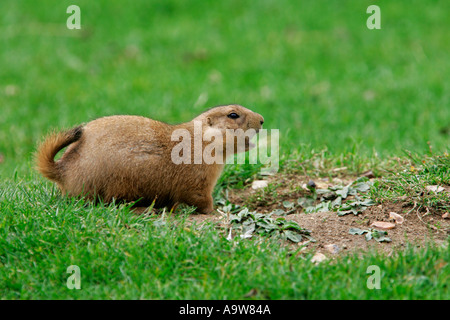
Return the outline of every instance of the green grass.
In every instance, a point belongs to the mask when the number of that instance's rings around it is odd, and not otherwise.
[[[450,200],[447,192],[436,192],[432,190],[427,190],[427,187],[443,188],[450,185],[450,156],[447,154],[425,157],[426,158],[410,155],[410,163],[404,166],[396,172],[394,172],[375,184],[375,188],[371,189],[371,197],[381,202],[386,201],[402,201],[414,205],[416,209],[427,208],[433,208],[443,212],[450,211]]]
[[[374,1],[311,1],[275,0],[218,2],[167,0],[120,2],[80,0],[82,30],[66,30],[66,9],[74,1],[29,1],[1,0],[0,7],[0,299],[72,298],[99,299],[108,298],[235,299],[247,298],[294,299],[308,298],[329,299],[449,299],[449,246],[404,250],[388,258],[375,253],[343,257],[317,266],[309,262],[310,258],[267,238],[229,242],[222,230],[213,225],[190,225],[185,220],[192,210],[188,208],[161,223],[160,216],[144,217],[131,214],[127,207],[97,206],[61,197],[56,188],[34,173],[32,155],[38,141],[52,129],[72,126],[102,116],[114,114],[139,114],[172,123],[187,121],[211,106],[237,102],[265,116],[265,128],[279,129],[283,170],[311,176],[332,175],[332,167],[347,167],[348,173],[355,174],[370,169],[381,175],[390,163],[392,171],[399,168],[392,159],[407,150],[420,155],[429,154],[430,145],[435,155],[449,150],[450,78],[448,1],[377,1],[382,13],[382,30],[366,29],[366,9]],[[241,187],[256,176],[258,166],[241,165],[227,167],[216,189],[216,199],[230,187]],[[416,188],[415,176],[405,172],[406,182],[395,179],[376,190],[380,200],[393,200]],[[440,167],[434,157],[421,173],[421,183],[448,183],[448,161]],[[368,290],[366,268],[371,265],[379,265],[382,273],[381,290]],[[66,268],[77,264],[81,269],[81,290],[68,290]],[[427,199],[420,204],[448,208],[448,199]]]
[[[177,216],[138,216],[130,213],[126,207],[104,206],[93,206],[80,201],[61,199],[53,187],[39,182],[18,181],[13,184],[1,186],[0,203],[2,213],[0,222],[0,296],[5,299],[250,299],[450,299],[448,287],[450,259],[448,247],[413,249],[402,251],[390,258],[374,253],[365,254],[362,260],[357,254],[343,257],[333,262],[316,265],[310,262],[311,254],[299,254],[298,249],[281,245],[273,239],[257,238],[229,241],[225,239],[225,232],[208,223],[204,225],[187,223],[184,214]],[[65,284],[70,275],[66,271],[70,265],[77,265],[81,272],[81,290],[69,290]],[[380,267],[380,290],[369,290],[366,285],[368,277],[367,268],[372,265]]]

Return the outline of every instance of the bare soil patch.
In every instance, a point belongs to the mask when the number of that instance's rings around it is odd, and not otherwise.
[[[313,238],[318,241],[312,245],[324,253],[329,252],[328,245],[335,245],[339,253],[362,249],[362,250],[375,249],[383,251],[390,254],[396,249],[404,248],[407,243],[412,244],[418,247],[433,243],[439,245],[445,243],[448,236],[447,230],[450,226],[450,224],[438,215],[432,214],[422,217],[423,213],[413,211],[406,215],[401,213],[405,208],[402,204],[396,203],[388,203],[369,208],[357,216],[353,215],[339,216],[334,212],[320,212],[308,214],[295,214],[285,217],[293,220],[303,227],[312,231]],[[375,221],[386,221],[393,222],[389,218],[389,212],[397,212],[405,218],[403,224],[396,224],[393,229],[387,230],[388,236],[392,241],[390,242],[378,242],[374,239],[367,241],[363,235],[353,235],[348,232],[352,228],[357,228],[366,230],[372,228],[370,225]],[[439,224],[439,228],[434,225]],[[411,209],[409,206],[405,209]]]
[[[444,245],[449,236],[450,226],[450,219],[443,217],[444,212],[438,212],[422,209],[418,210],[411,204],[404,202],[386,202],[368,208],[358,215],[348,214],[344,216],[338,216],[336,212],[316,212],[307,214],[300,209],[284,217],[296,222],[302,227],[310,230],[315,242],[308,243],[307,250],[314,249],[324,254],[328,257],[345,253],[373,249],[389,254],[410,244],[418,247],[425,246],[431,243],[438,245]],[[285,176],[280,179],[271,178],[271,183],[274,187],[264,191],[260,189],[255,190],[250,187],[237,190],[229,190],[228,198],[233,204],[246,205],[250,209],[262,213],[268,213],[278,208],[283,209],[282,201],[295,201],[300,196],[308,192],[303,186],[308,182],[307,178]],[[364,235],[356,235],[348,233],[351,228],[357,228],[365,230],[382,230],[371,226],[372,222],[379,221],[396,223],[390,217],[390,212],[394,212],[402,216],[404,220],[402,224],[396,224],[393,229],[386,230],[392,242],[378,242],[374,239],[367,241]],[[197,223],[212,222],[217,223],[219,227],[226,229],[228,225],[226,216],[219,213],[211,215],[193,215],[189,218]],[[316,183],[323,186],[335,184],[337,182],[326,179],[316,181]],[[355,179],[352,177],[338,179],[345,184]],[[297,246],[306,244],[304,243],[293,244]]]

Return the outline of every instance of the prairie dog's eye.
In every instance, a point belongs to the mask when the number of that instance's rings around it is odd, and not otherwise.
[[[237,113],[231,113],[227,115],[229,116],[228,117],[232,119],[236,119],[240,117]]]

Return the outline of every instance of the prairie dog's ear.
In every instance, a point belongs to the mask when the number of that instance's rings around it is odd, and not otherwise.
[[[213,124],[211,117],[207,117],[207,124],[210,126],[214,125]]]

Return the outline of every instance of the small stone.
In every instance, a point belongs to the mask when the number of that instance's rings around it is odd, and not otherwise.
[[[307,187],[312,188],[316,188],[316,184],[313,180],[309,180],[308,185],[307,183]]]
[[[319,252],[318,252],[312,257],[311,262],[317,264],[326,260],[328,258],[325,255]]]
[[[443,214],[442,217],[444,219],[449,219],[450,217],[450,216],[449,212],[447,212]]]
[[[324,248],[332,254],[335,254],[339,253],[340,249],[336,244],[327,244],[329,245],[324,245]]]
[[[268,181],[264,180],[254,180],[252,184],[252,189],[257,189],[264,188],[268,186]]]

